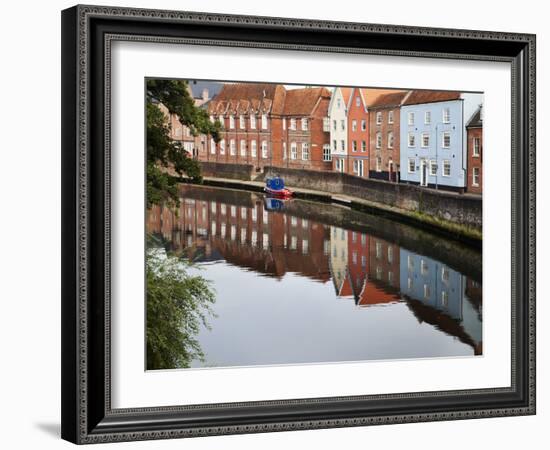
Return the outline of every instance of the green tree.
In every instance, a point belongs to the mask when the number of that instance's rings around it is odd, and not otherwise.
[[[209,282],[202,277],[189,275],[187,271],[189,264],[174,256],[166,256],[159,254],[158,248],[149,248],[147,255],[147,324],[146,328],[147,354],[147,369],[162,369],[185,368],[189,367],[192,360],[204,361],[204,355],[196,337],[202,325],[209,329],[207,318],[214,315],[211,307],[215,301],[215,296]]]
[[[146,108],[147,121],[147,165],[146,169],[147,183],[147,205],[166,203],[178,205],[179,201],[177,193],[177,179],[168,173],[166,169],[173,169],[180,177],[185,174],[194,181],[199,183],[202,179],[198,162],[190,158],[179,142],[172,140],[169,135],[170,130],[168,120],[158,106],[159,102],[163,104],[171,114],[176,114],[181,122],[190,129],[192,135],[197,136],[201,134],[210,135],[218,143],[220,138],[221,126],[219,122],[212,123],[206,111],[195,106],[193,98],[189,94],[187,82],[182,80],[149,79],[147,83]]]

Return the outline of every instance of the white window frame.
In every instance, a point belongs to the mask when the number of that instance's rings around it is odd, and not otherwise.
[[[251,139],[251,156],[253,157],[257,157],[257,142],[254,138],[252,141]]]
[[[345,144],[345,140],[341,140],[341,151],[345,152],[346,148],[344,147],[346,147]]]
[[[304,141],[301,145],[301,152],[302,160],[306,161],[309,160],[310,155],[309,148],[309,143],[305,142]]]
[[[245,117],[242,113],[240,116],[239,114],[239,128],[241,129],[245,129],[246,127],[245,121]]]
[[[410,148],[414,148],[415,146],[415,134],[413,133],[408,133],[408,147]]]
[[[414,112],[408,112],[408,124],[409,126],[413,126],[414,125],[415,117],[414,118],[415,114]]]
[[[416,162],[415,158],[408,158],[408,173],[415,173],[416,169]],[[411,162],[412,164],[412,171],[411,168]]]
[[[451,122],[451,112],[449,107],[444,107],[442,113],[442,122],[445,124],[450,124]]]
[[[308,119],[306,118],[302,118],[301,121],[301,130],[304,131],[308,131],[309,129],[308,123]]]
[[[266,140],[262,140],[261,145],[262,157],[263,159],[267,159],[268,157],[268,141]]]
[[[392,111],[388,111],[388,124],[393,124],[394,122],[394,112]]]
[[[287,143],[285,142],[284,141],[282,146],[283,148],[283,160],[286,160],[287,158]]]
[[[421,148],[428,148],[430,143],[429,142],[430,138],[430,134],[425,132],[424,131],[421,135]]]
[[[376,112],[376,124],[378,125],[382,124],[382,112],[378,111],[380,112]]]
[[[480,168],[478,167],[473,167],[472,170],[472,186],[477,187],[479,187]],[[477,171],[477,175],[476,173]]]
[[[297,158],[297,143],[295,142],[291,142],[291,146],[290,157],[291,160],[296,160]]]
[[[212,154],[216,154],[216,143],[214,139],[213,138],[211,139],[210,152]]]
[[[229,115],[229,129],[235,129],[235,119],[234,115]]]
[[[377,132],[376,135],[376,148],[379,149],[382,147],[382,134],[381,132]]]
[[[251,114],[250,117],[250,128],[252,129],[256,129],[256,118],[255,114]]]
[[[375,163],[376,163],[376,167],[375,168],[376,172],[381,172],[382,170],[382,157],[380,156],[376,156]]]
[[[358,173],[359,165],[359,161],[356,159],[354,159],[353,164],[353,171],[354,173]]]
[[[290,118],[290,124],[289,129],[292,130],[296,130],[296,118]]]
[[[441,146],[443,149],[447,149],[451,148],[451,132],[449,131],[443,131],[442,133]],[[445,145],[446,137],[448,137],[449,143],[449,145]]]
[[[230,154],[231,156],[235,156],[236,154],[236,144],[235,139],[231,139],[230,142]]]
[[[366,131],[367,127],[366,122],[368,122],[364,119],[362,119],[361,122],[361,131]]]
[[[447,159],[446,159],[442,161],[442,176],[447,178],[451,176],[451,161]],[[446,174],[445,173],[445,168],[448,166],[449,171],[448,175]]]
[[[352,142],[352,150],[353,152],[357,152],[358,150],[357,142],[358,141],[354,140]]]
[[[437,161],[432,159],[432,160],[429,161],[429,174],[432,176],[437,176]]]
[[[324,117],[323,120],[323,131],[326,132],[330,132],[330,118],[328,117]]]
[[[357,131],[357,121],[358,120],[354,119],[352,121],[352,131]]]
[[[220,142],[220,153],[221,155],[225,155],[225,149],[226,151],[225,144],[225,139],[222,139]]]
[[[428,125],[431,124],[431,111],[425,111],[424,116],[424,124]]]
[[[366,152],[367,148],[367,144],[365,140],[362,140],[361,143],[361,152]]]
[[[344,131],[346,130],[346,122],[345,120],[341,120],[341,130]]]
[[[388,147],[389,149],[393,149],[394,147],[394,135],[393,131],[389,131],[388,134],[387,138],[388,140]]]
[[[246,156],[246,141],[245,139],[241,139],[240,142],[240,155],[242,156]]]
[[[261,119],[261,128],[265,130],[269,129],[268,128],[268,121],[267,114],[262,114]]]
[[[330,161],[332,160],[332,156],[331,151],[330,144],[324,144],[323,147],[323,161]]]
[[[481,138],[477,137],[473,137],[472,148],[472,156],[474,157],[478,157],[480,156],[481,142]]]
[[[336,131],[337,131],[337,120],[333,119],[333,130]]]

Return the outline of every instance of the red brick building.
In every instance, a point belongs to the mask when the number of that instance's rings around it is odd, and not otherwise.
[[[372,178],[397,182],[399,178],[400,162],[400,107],[404,101],[408,96],[410,91],[396,91],[378,96],[369,107],[369,132],[370,140],[369,177]]]
[[[199,160],[239,164],[253,164],[259,171],[265,166],[270,166],[282,156],[282,115],[286,92],[283,85],[251,83],[224,84],[218,95],[207,104],[207,110],[212,120],[221,122],[224,128],[220,142],[216,143],[208,136],[206,148],[197,155]]]
[[[284,103],[282,128],[281,133],[283,141],[281,159],[274,158],[274,165],[292,168],[312,170],[330,170],[332,165],[330,159],[330,137],[327,124],[328,110],[331,94],[328,89],[321,87],[317,88],[287,89]]]
[[[175,114],[171,114],[166,106],[161,103],[157,103],[159,108],[165,116],[169,126],[169,136],[171,139],[180,143],[190,156],[194,154],[194,150],[197,146],[196,138],[191,133],[189,128],[181,123],[178,116]]]
[[[349,164],[348,169],[348,173],[361,177],[368,178],[369,172],[369,154],[368,150],[369,138],[368,113],[366,101],[369,89],[352,88],[348,106],[348,158]]]
[[[474,114],[466,126],[467,132],[467,192],[478,194],[482,194],[482,166],[483,140],[482,136],[483,132],[483,126],[482,107],[480,107]]]

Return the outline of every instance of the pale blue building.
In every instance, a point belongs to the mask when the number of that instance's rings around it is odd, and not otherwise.
[[[416,90],[411,92],[402,104],[400,115],[400,182],[427,187],[464,192],[467,180],[467,138],[465,125],[483,102],[483,94],[439,91]]]

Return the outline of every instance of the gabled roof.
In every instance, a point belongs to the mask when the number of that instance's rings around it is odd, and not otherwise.
[[[382,93],[378,95],[369,103],[366,105],[371,108],[396,107],[401,105],[404,99],[408,96],[410,91],[391,91],[386,93]]]
[[[360,89],[363,99],[363,100],[367,107],[371,107],[379,98],[387,94],[398,94],[402,93],[406,94],[407,91],[403,91],[392,89],[386,89],[364,88]]]
[[[480,106],[473,115],[469,121],[466,126],[466,128],[479,128],[483,126],[482,111],[482,107]]]
[[[443,91],[421,90],[414,90],[411,94],[403,103],[403,105],[409,105],[429,103],[439,102],[446,101],[457,100],[461,98],[461,92],[455,91]]]
[[[349,103],[353,88],[345,87],[340,87],[340,88],[344,102],[344,104],[347,106],[345,107],[349,107]]]
[[[318,102],[321,98],[330,98],[331,95],[329,90],[323,87],[317,88],[307,88],[287,90],[284,102],[283,115],[308,115],[313,112]]]
[[[271,112],[275,114],[281,114],[283,108],[286,89],[281,85],[269,83],[229,83],[224,85],[216,97],[209,103],[208,107],[209,113],[223,114],[228,113],[232,114],[244,113],[251,110],[256,113]]]

